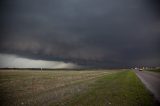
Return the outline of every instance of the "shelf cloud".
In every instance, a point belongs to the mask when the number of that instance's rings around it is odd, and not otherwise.
[[[72,63],[66,63],[59,61],[60,62],[54,61],[38,60],[30,59],[19,57],[15,55],[4,54],[0,54],[0,67],[3,68],[45,68],[58,69],[62,69],[60,68],[67,69],[79,68],[81,67],[77,65]]]
[[[1,11],[0,24],[0,53],[7,54],[16,55],[22,58],[37,60],[50,61],[60,61],[73,63],[79,65],[93,67],[131,67],[140,65],[141,66],[159,66],[160,64],[160,18],[160,4],[159,0],[26,0],[2,0],[0,4]]]

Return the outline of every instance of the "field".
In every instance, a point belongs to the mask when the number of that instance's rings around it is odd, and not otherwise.
[[[160,72],[160,68],[156,68],[158,69],[149,69],[145,71],[147,71],[158,72]]]
[[[91,70],[85,71],[67,71],[37,71],[25,70],[21,71],[15,70],[0,70],[0,100],[1,106],[109,106],[153,106],[155,101],[153,97],[148,90],[146,90],[144,86],[137,77],[134,72],[127,70],[103,70],[95,71]]]

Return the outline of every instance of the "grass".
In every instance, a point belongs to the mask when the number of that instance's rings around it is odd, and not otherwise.
[[[22,70],[24,71],[16,70],[12,70],[14,71],[8,70],[1,70],[0,73],[0,100],[1,106],[22,106],[20,105],[26,106],[45,105],[43,104],[48,105],[53,102],[61,101],[62,99],[70,97],[80,92],[85,92],[88,87],[89,83],[94,83],[94,81],[103,76],[106,75],[116,72],[116,71],[65,71],[38,71]]]
[[[160,72],[160,68],[156,69],[145,70],[147,71],[158,72]]]
[[[50,106],[152,106],[154,103],[154,99],[148,90],[146,90],[144,86],[134,73],[134,72],[127,70],[110,70],[90,71],[92,70],[84,71],[73,71],[69,70],[65,71],[38,71],[22,70],[24,71],[16,70],[11,71],[4,70],[0,70],[0,102],[1,106],[43,106],[41,105]]]
[[[122,71],[124,72],[114,73],[116,74],[107,75],[100,79],[95,82],[96,83],[91,84],[90,89],[86,92],[81,94],[77,94],[77,95],[69,99],[64,100],[56,104],[52,104],[51,106],[153,106],[154,104],[154,99],[153,97],[148,90],[146,90],[144,86],[141,82],[137,77],[134,72],[130,71]]]

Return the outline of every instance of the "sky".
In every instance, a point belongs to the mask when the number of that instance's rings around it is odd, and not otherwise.
[[[54,68],[61,68],[61,63],[63,68],[74,67],[78,66],[87,67],[124,68],[142,66],[160,66],[160,4],[160,0],[2,0],[0,4],[0,67],[39,67],[41,66],[39,62],[47,67]],[[19,64],[23,61],[26,65]]]
[[[57,68],[55,69],[64,68],[80,68],[80,66],[70,63],[59,62],[55,61],[51,61],[39,60],[29,59],[21,57],[15,55],[1,54],[0,55],[0,59],[3,61],[0,61],[0,67],[7,68],[42,68],[40,69],[47,68]]]

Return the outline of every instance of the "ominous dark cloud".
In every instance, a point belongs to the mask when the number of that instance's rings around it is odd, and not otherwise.
[[[160,4],[159,0],[3,0],[0,6],[1,11],[0,24],[0,53],[6,53],[15,54],[24,57],[36,59],[57,61],[58,60],[66,62],[73,62],[78,64],[87,66],[104,67],[128,67],[137,65],[140,66],[160,66],[160,45]]]

